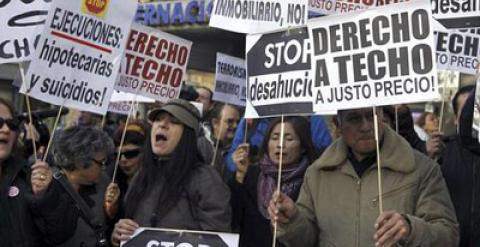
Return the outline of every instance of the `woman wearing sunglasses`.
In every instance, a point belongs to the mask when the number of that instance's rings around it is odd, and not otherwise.
[[[119,207],[120,202],[122,201],[132,179],[142,165],[143,155],[143,150],[146,138],[147,131],[149,130],[148,124],[141,121],[132,121],[127,125],[124,138],[123,144],[120,151],[119,169],[117,171],[115,182],[110,184],[105,195],[105,210],[108,217],[114,221],[117,217],[123,215],[123,209]],[[118,156],[118,148],[120,145],[125,126],[119,126],[115,132],[113,138],[115,145],[114,159]]]
[[[200,113],[193,105],[184,100],[176,99],[168,102],[160,108],[155,109],[149,113],[149,119],[153,122],[149,137],[147,139],[142,168],[134,178],[125,198],[125,218],[120,220],[115,226],[112,236],[112,244],[117,245],[122,241],[127,241],[138,227],[152,227],[209,231],[225,232],[230,230],[230,224],[231,212],[229,204],[230,196],[229,190],[213,167],[204,163],[200,155],[197,151],[197,135],[199,128]]]
[[[70,238],[75,231],[78,213],[70,198],[62,192],[61,184],[53,181],[53,175],[47,163],[38,161],[30,167],[23,157],[23,153],[17,153],[16,142],[19,124],[13,117],[14,115],[13,109],[8,102],[0,97],[0,242],[2,247],[31,247],[56,246]]]

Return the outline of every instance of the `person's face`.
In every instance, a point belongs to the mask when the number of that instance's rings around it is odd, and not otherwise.
[[[345,142],[357,156],[358,159],[373,152],[376,150],[376,144],[375,137],[373,112],[372,108],[364,108],[360,109],[342,111],[339,116],[339,128]],[[384,127],[380,120],[384,118],[381,109],[377,109],[377,114],[379,121],[378,132],[379,138],[383,137]]]
[[[6,160],[11,154],[16,138],[16,134],[15,129],[12,130],[5,122],[2,127],[1,125],[0,132],[0,162],[2,162]],[[11,121],[13,117],[11,113],[8,108],[4,105],[0,104],[0,117],[4,119],[4,120]]]
[[[425,119],[425,125],[424,129],[428,132],[430,132],[438,129],[439,125],[439,121],[437,117],[433,114],[428,114]]]
[[[90,161],[90,165],[86,168],[82,168],[78,170],[79,179],[79,183],[82,185],[92,185],[98,182],[103,169],[105,168],[107,160],[106,154],[101,152],[95,154],[93,159]]]
[[[283,149],[281,153],[280,145],[281,127],[281,123],[276,124],[271,133],[269,138],[268,145],[268,154],[270,158],[275,164],[279,164],[280,160],[280,154],[282,153],[283,166],[288,166],[294,164],[299,161],[301,155],[304,150],[302,150],[300,140],[292,125],[287,122],[284,125]]]
[[[78,123],[80,125],[88,125],[92,124],[93,118],[92,113],[84,111],[79,112]]]
[[[213,119],[213,127],[215,134],[216,138],[228,143],[232,141],[234,137],[238,122],[240,118],[240,114],[234,107],[227,105],[223,109],[219,119]],[[223,124],[220,122],[223,121]]]
[[[455,120],[454,122],[456,126],[458,126],[462,111],[466,101],[469,95],[468,91],[467,93],[462,94],[457,97],[457,104],[458,110],[456,115],[455,116]]]
[[[178,119],[165,112],[163,112],[157,115],[152,125],[151,134],[151,141],[152,151],[155,155],[160,156],[168,156],[173,153],[180,140],[183,133],[184,127],[182,123]]]
[[[209,91],[203,88],[198,88],[196,90],[199,96],[198,97],[196,101],[202,103],[203,105],[203,111],[204,113],[209,111],[211,107],[211,105],[210,96],[211,96]]]
[[[121,154],[119,164],[120,169],[129,177],[132,177],[140,167],[143,155],[142,151],[142,147],[139,146],[134,144],[124,144],[120,150]]]

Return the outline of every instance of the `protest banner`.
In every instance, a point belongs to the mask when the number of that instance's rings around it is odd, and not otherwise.
[[[245,33],[261,33],[280,29],[286,27],[294,27],[306,25],[308,15],[307,8],[307,0],[284,0],[280,1],[256,0],[215,0],[211,16],[209,25],[213,27],[219,28],[234,32]]]
[[[462,73],[475,75],[477,72],[477,67],[479,66],[480,52],[480,35],[474,34],[467,32],[462,32],[458,30],[435,30],[436,58],[438,69],[446,69],[458,71]]]
[[[135,247],[139,246],[154,247],[208,247],[237,247],[239,240],[239,234],[194,231],[150,228],[138,228],[135,232],[131,239],[121,245],[123,247]]]
[[[208,22],[213,6],[213,0],[165,0],[161,1],[144,3],[139,3],[135,18],[135,22],[143,24],[147,26],[166,26],[186,24],[203,24]]]
[[[2,34],[0,38],[0,64],[5,63],[13,63],[32,59],[34,52],[34,44],[39,39],[50,5],[51,0],[32,0],[28,1],[24,0],[21,1],[17,0],[4,0],[0,2],[0,30],[2,30]]]
[[[230,104],[241,106],[245,106],[246,96],[246,67],[245,60],[227,55],[222,53],[217,53],[215,84],[213,95],[213,100],[223,102]]]
[[[470,28],[475,27],[480,27],[480,1],[476,0],[431,0],[431,5],[432,9],[433,17],[441,23],[446,27],[450,29]]]
[[[342,13],[354,12],[355,11],[364,10],[368,8],[376,6],[376,0],[309,0],[309,11],[320,14],[327,15]]]
[[[108,108],[108,112],[119,113],[117,114],[128,115],[129,113],[131,108],[132,102],[145,103],[154,103],[155,101],[156,100],[150,98],[137,95],[114,90],[109,103]],[[131,111],[136,113],[136,110]]]
[[[312,38],[312,69],[311,73],[314,77],[314,111],[329,110],[349,109],[379,105],[386,105],[434,100],[439,98],[437,80],[437,72],[434,57],[434,49],[433,30],[431,26],[431,7],[429,1],[414,1],[374,8],[365,11],[341,15],[324,17],[311,20],[308,25],[309,34]]]
[[[53,104],[62,105],[80,110],[93,112],[102,115],[106,113],[116,77],[120,66],[120,62],[128,35],[128,31],[132,22],[137,3],[133,0],[122,1],[122,3],[105,0],[92,1],[88,0],[77,1],[73,0],[53,1],[47,20],[32,61],[28,69],[27,80],[31,84],[22,86],[22,93],[29,91],[31,96],[43,101]]]
[[[247,35],[247,45],[246,49],[247,55],[247,100],[245,118],[251,118],[296,114],[312,114],[312,82],[310,60],[310,43],[306,27],[285,31],[275,32],[264,34]]]
[[[166,102],[170,99],[178,98],[183,80],[184,80],[192,42],[188,41],[167,33],[151,28],[137,24],[132,24],[124,55],[122,59],[121,68],[115,84],[115,89],[126,92],[142,95],[162,102]]]

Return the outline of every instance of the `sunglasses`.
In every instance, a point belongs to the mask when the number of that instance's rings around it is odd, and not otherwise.
[[[122,155],[123,156],[127,159],[131,159],[137,157],[141,152],[141,150],[139,149],[135,149],[133,150],[125,151],[120,153],[120,159]],[[118,152],[116,152],[114,154],[116,158],[118,156]]]
[[[4,124],[6,124],[9,129],[13,131],[17,131],[19,128],[19,124],[17,120],[11,119],[5,119],[1,117],[0,118],[0,129],[3,128]]]

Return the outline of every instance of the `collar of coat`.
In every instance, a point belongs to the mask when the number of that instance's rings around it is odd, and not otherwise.
[[[380,148],[381,165],[384,168],[403,173],[411,173],[415,168],[415,164],[414,151],[406,140],[397,134],[390,128],[385,126],[384,131],[384,137],[382,145]],[[329,146],[318,160],[314,162],[313,166],[319,169],[333,169],[342,166],[341,170],[346,169],[353,170],[353,169],[347,159],[348,148],[343,139],[341,137]],[[371,167],[376,167],[376,161],[374,166]]]

